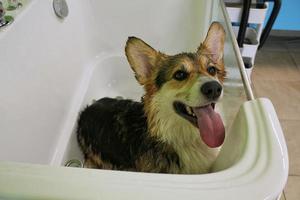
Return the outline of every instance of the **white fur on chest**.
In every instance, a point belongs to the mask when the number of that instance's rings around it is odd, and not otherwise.
[[[158,111],[156,120],[157,128],[157,135],[162,141],[167,143],[171,145],[179,156],[181,166],[180,173],[196,174],[197,173],[205,173],[209,171],[219,152],[219,148],[209,148],[202,140],[200,136],[199,130],[195,127],[189,122],[173,112],[166,112],[171,109],[167,109]]]
[[[198,138],[200,139],[189,145],[183,146],[176,149],[176,151],[179,156],[182,165],[182,169],[181,173],[191,173],[189,174],[205,173],[209,172],[210,169],[218,154],[219,150],[217,149],[212,149],[206,148],[202,142],[200,140],[202,139]]]
[[[174,129],[173,136],[172,145],[179,157],[181,165],[181,173],[187,173],[191,174],[202,173],[207,173],[210,169],[218,154],[219,149],[215,148],[210,148],[201,140],[200,134],[198,130],[192,126],[180,126],[180,124],[176,124],[178,125],[174,125]]]

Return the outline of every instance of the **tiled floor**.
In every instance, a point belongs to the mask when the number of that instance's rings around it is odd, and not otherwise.
[[[252,85],[256,97],[267,97],[272,101],[276,110],[283,129],[288,147],[290,166],[288,182],[281,200],[300,200],[300,38],[274,37],[270,37],[267,41],[265,45],[257,54],[254,69],[252,75]]]

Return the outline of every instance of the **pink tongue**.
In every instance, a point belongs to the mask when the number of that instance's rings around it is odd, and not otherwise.
[[[202,139],[209,147],[213,148],[221,146],[223,144],[225,136],[225,129],[223,123],[219,114],[214,111],[211,105],[210,105],[203,107],[193,108],[193,110],[197,117],[197,122],[200,134]]]

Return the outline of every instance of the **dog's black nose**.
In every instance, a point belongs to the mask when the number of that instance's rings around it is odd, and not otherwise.
[[[208,98],[206,99],[212,100],[216,100],[221,94],[222,90],[222,86],[216,81],[209,81],[211,82],[207,82],[202,85],[201,90],[202,94]]]

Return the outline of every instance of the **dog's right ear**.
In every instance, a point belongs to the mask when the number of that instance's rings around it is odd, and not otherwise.
[[[135,73],[136,78],[141,85],[144,85],[149,77],[150,79],[151,73],[152,71],[155,66],[156,61],[159,54],[157,51],[140,39],[135,37],[129,37],[126,44],[125,51],[128,61],[131,67]]]
[[[207,51],[208,51],[212,60],[217,63],[219,61],[223,58],[223,54],[224,48],[225,38],[226,34],[224,29],[222,25],[218,22],[213,22],[209,28],[207,35],[203,43],[198,50],[198,54],[201,54],[201,52],[203,49]]]

